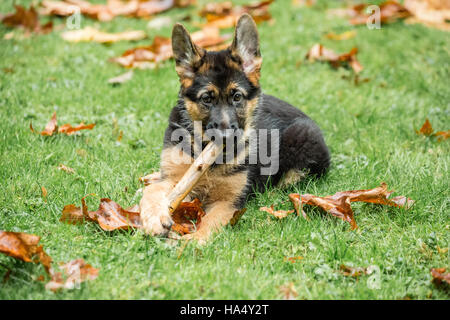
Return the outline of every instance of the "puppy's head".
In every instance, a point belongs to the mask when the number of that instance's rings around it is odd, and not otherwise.
[[[186,29],[180,23],[174,26],[172,36],[172,46],[176,64],[176,70],[179,76],[181,84],[181,94],[187,111],[192,121],[201,121],[204,129],[232,130],[243,129],[250,123],[252,115],[257,105],[260,91],[259,83],[260,71],[262,60],[259,48],[259,40],[256,25],[249,14],[245,14],[238,19],[233,42],[229,48],[221,51],[207,51],[195,45]]]

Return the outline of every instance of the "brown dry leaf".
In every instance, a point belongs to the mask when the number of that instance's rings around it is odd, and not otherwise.
[[[370,18],[374,13],[367,13],[366,10],[369,4],[359,4],[349,8],[335,9],[329,10],[330,13],[337,16],[346,17],[350,19],[350,23],[354,25],[361,25],[366,23],[371,20]],[[406,18],[411,16],[411,14],[404,6],[399,3],[395,1],[387,1],[379,5],[380,11],[380,23],[383,24],[390,23],[400,19]]]
[[[41,263],[49,274],[50,269],[52,260],[45,252],[42,246],[37,246],[40,240],[40,236],[20,232],[16,232],[0,231],[0,252],[20,260],[27,262]]]
[[[161,173],[159,172],[154,172],[152,173],[147,175],[139,178],[139,182],[145,183],[143,184],[146,186],[147,186],[153,183],[155,183],[161,181]]]
[[[332,215],[350,223],[352,229],[356,229],[357,225],[355,220],[353,211],[351,207],[351,202],[366,202],[391,206],[409,209],[415,201],[400,195],[389,200],[389,197],[394,191],[388,191],[387,186],[384,182],[378,187],[373,189],[361,190],[354,190],[338,192],[333,195],[324,197],[320,197],[309,194],[290,194],[289,197],[294,206],[294,207],[298,214],[302,213],[305,218],[307,214],[302,210],[302,206],[306,204],[320,207],[321,208]]]
[[[274,211],[274,205],[271,205],[271,207],[262,207],[258,210],[266,212],[273,215],[274,216],[279,219],[285,218],[290,214],[294,212],[294,210],[280,210]]]
[[[122,56],[110,59],[110,61],[117,63],[124,67],[130,68],[151,69],[155,68],[158,63],[169,59],[173,56],[171,44],[171,39],[159,36],[156,36],[150,46],[133,48],[123,53]],[[230,37],[230,35],[221,36],[218,28],[205,28],[191,34],[192,40],[198,45],[206,49],[218,46],[224,44]]]
[[[337,34],[332,32],[325,35],[326,37],[327,38],[333,40],[346,40],[354,38],[356,35],[356,31],[354,30],[350,30],[352,31],[347,31],[340,34]]]
[[[11,27],[20,27],[25,28],[26,32],[30,32],[44,34],[51,32],[53,28],[52,22],[49,22],[44,25],[40,24],[37,12],[32,5],[28,10],[19,5],[15,5],[15,12],[10,14],[5,15],[0,21],[5,25]]]
[[[82,205],[81,209],[72,204],[64,206],[60,221],[72,224],[77,224],[86,220],[89,221],[97,222],[102,229],[106,231],[111,231],[121,229],[127,229],[131,227],[136,228],[142,228],[139,206],[134,206],[125,210],[115,202],[110,199],[105,198],[101,199],[99,207],[97,211],[89,211],[85,202],[86,197],[93,194],[89,194],[81,199]],[[205,214],[198,199],[196,199],[191,202],[182,202],[172,215],[174,223],[172,230],[182,235],[192,233],[196,230],[201,221],[201,219]]]
[[[127,72],[118,76],[111,78],[108,81],[109,84],[121,84],[132,79],[134,72],[133,74],[133,70],[131,70]],[[120,131],[118,136],[117,141],[121,141],[123,132],[121,131]]]
[[[450,285],[450,273],[446,272],[446,268],[431,268],[430,273],[431,271],[432,278],[432,282],[437,286],[446,285]]]
[[[42,136],[51,136],[55,133],[56,133],[58,128],[57,123],[57,119],[56,112],[54,112],[51,119],[47,124],[45,128],[41,133]],[[30,125],[31,127],[31,122]]]
[[[263,21],[268,21],[272,19],[272,17],[268,10],[270,4],[275,0],[268,0],[266,1],[262,1],[242,6],[233,7],[232,3],[228,1],[227,2],[217,3],[212,2],[205,5],[203,9],[199,13],[200,17],[206,17],[207,23],[199,26],[206,27],[216,27],[222,29],[230,28],[234,27],[238,19],[242,14],[247,13],[251,15],[257,24]]]
[[[76,173],[75,172],[75,170],[71,168],[64,165],[65,164],[61,164],[56,168],[59,170],[64,171],[70,174]]]
[[[343,264],[341,265],[340,266],[340,271],[344,276],[348,276],[356,278],[358,278],[362,275],[366,275],[367,273],[367,268],[357,267],[351,267]]]
[[[290,282],[291,283],[288,283],[279,287],[279,290],[282,295],[284,300],[295,300],[295,299],[298,295],[298,293],[295,288],[294,283]]]
[[[294,257],[285,257],[285,259],[284,260],[289,262],[292,263],[296,263],[296,262],[301,260],[304,258],[301,256],[296,256]]]
[[[45,0],[42,3],[42,8],[41,13],[46,15],[69,16],[76,12],[78,6],[80,13],[94,19],[101,21],[109,21],[118,16],[143,17],[149,17],[176,7],[185,7],[194,3],[194,0],[132,0],[127,1],[115,0],[108,0],[106,4],[93,4],[89,2],[80,0],[49,1]]]
[[[40,134],[43,136],[51,136],[57,132],[60,133],[64,133],[68,135],[72,135],[81,130],[85,130],[88,129],[90,130],[94,128],[95,124],[90,124],[86,125],[83,123],[75,127],[73,127],[69,124],[65,124],[58,128],[56,112],[54,112],[51,119],[47,124],[45,128]],[[35,131],[33,127],[31,121],[30,124],[30,130],[34,133],[36,132]]]
[[[337,68],[341,66],[350,66],[355,73],[360,73],[363,69],[362,65],[359,62],[356,57],[358,50],[357,48],[353,48],[350,52],[344,54],[338,55],[333,51],[324,47],[320,44],[316,44],[307,52],[306,58],[311,62],[316,61],[325,61],[330,63],[333,67]]]
[[[100,31],[97,29],[89,26],[79,30],[66,31],[60,35],[65,40],[71,42],[91,42],[108,43],[112,43],[120,41],[134,41],[141,40],[146,38],[146,33],[140,30],[120,32],[118,33],[109,33]]]
[[[93,280],[97,278],[99,270],[86,263],[83,259],[77,259],[61,265],[59,267],[63,270],[64,274],[60,272],[54,272],[52,269],[51,276],[51,281],[46,284],[45,287],[48,290],[56,291],[60,289],[71,289],[75,288],[78,284],[87,280]]]
[[[48,201],[46,199],[48,194],[47,189],[43,186],[41,186],[41,190],[42,196],[44,199],[44,201]]]
[[[404,5],[412,14],[414,16],[409,18],[404,22],[409,23],[421,23],[429,27],[437,28],[441,30],[450,31],[450,0],[405,0]]]
[[[433,132],[434,131],[430,122],[427,118],[419,131],[416,130],[416,133],[419,134],[427,136],[431,136]]]
[[[318,0],[292,0],[292,5],[295,7],[305,7],[303,6],[310,7],[317,3],[315,2]]]
[[[420,135],[429,136],[433,136],[437,137],[437,140],[440,141],[445,140],[449,137],[450,133],[450,131],[441,131],[434,133],[434,131],[430,122],[427,118],[422,126],[420,130],[416,130],[416,134]]]

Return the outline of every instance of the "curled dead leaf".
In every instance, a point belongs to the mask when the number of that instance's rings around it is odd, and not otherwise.
[[[79,30],[75,30],[67,31],[61,34],[61,36],[65,41],[72,42],[91,42],[108,43],[112,43],[120,41],[134,41],[141,40],[146,38],[146,33],[140,30],[128,31],[121,32],[117,33],[109,33],[100,31],[97,29],[89,26]]]
[[[62,269],[63,273],[59,272],[55,272],[52,270],[51,276],[51,280],[44,286],[48,290],[56,291],[62,289],[71,289],[75,288],[79,284],[87,280],[93,280],[98,277],[99,269],[94,268],[90,264],[86,264],[83,259],[76,259],[64,264],[60,265],[60,269]]]
[[[93,194],[89,194],[81,199],[82,207],[78,207],[73,204],[66,205],[63,209],[60,221],[72,224],[78,224],[87,221],[96,222],[103,230],[108,231],[133,228],[142,228],[140,216],[140,208],[136,205],[124,210],[120,205],[108,198],[101,198],[98,210],[94,211],[89,211],[85,201],[86,197]],[[201,222],[202,218],[205,214],[198,199],[188,202],[182,202],[172,215],[174,223],[171,230],[183,235],[195,232]]]
[[[340,267],[340,271],[344,276],[355,277],[353,278],[358,278],[362,275],[366,275],[367,273],[367,268],[359,267],[355,267],[347,266],[343,264],[341,264]]]
[[[58,128],[57,121],[57,117],[56,112],[54,112],[51,119],[47,124],[45,128],[40,134],[43,136],[51,136],[56,133],[64,133],[68,135],[72,135],[81,130],[85,130],[88,129],[90,130],[94,128],[95,124],[90,124],[86,125],[83,123],[75,127],[73,127],[69,124],[65,124]],[[30,130],[34,133],[36,132],[35,131],[33,127],[31,121],[30,124]]]
[[[356,48],[351,49],[350,52],[339,55],[333,51],[324,47],[320,44],[315,44],[307,53],[306,57],[310,62],[319,61],[329,62],[335,69],[341,66],[347,66],[351,67],[354,72],[357,73],[361,72],[364,69],[357,59],[356,56],[358,49]]]
[[[238,19],[242,14],[247,13],[251,15],[256,23],[259,23],[263,21],[268,21],[273,18],[268,10],[270,5],[274,0],[268,0],[266,1],[262,1],[242,6],[234,6],[230,1],[219,3],[211,2],[205,5],[199,13],[200,16],[205,17],[208,23],[199,26],[206,27],[215,27],[223,29],[234,27]]]
[[[75,172],[75,170],[71,168],[64,165],[65,164],[61,164],[56,168],[59,170],[64,171],[70,174],[76,173]]]
[[[32,32],[36,33],[45,34],[51,32],[53,28],[52,22],[48,22],[47,24],[43,25],[40,24],[38,14],[32,5],[28,10],[22,6],[18,5],[14,5],[16,11],[14,13],[8,14],[1,18],[1,22],[5,25],[9,27],[21,27],[28,32]]]
[[[293,282],[289,282],[291,283],[288,283],[279,287],[279,290],[284,300],[296,300],[294,299],[298,296],[298,292],[296,290]]]
[[[404,196],[399,196],[389,199],[389,197],[394,191],[387,191],[387,184],[383,183],[378,187],[373,189],[361,190],[354,190],[338,192],[331,196],[321,197],[309,194],[290,194],[289,197],[294,206],[294,207],[299,215],[301,210],[303,215],[306,218],[306,214],[302,209],[302,205],[310,205],[319,207],[332,215],[350,223],[352,229],[356,229],[357,226],[353,211],[351,207],[351,202],[365,202],[385,205],[408,209],[413,205],[414,201]]]
[[[37,246],[40,240],[40,236],[19,232],[0,231],[0,252],[20,260],[27,262],[41,263],[44,267],[48,274],[51,266],[52,259],[47,255],[43,249],[43,246]]]
[[[434,133],[434,131],[430,122],[428,118],[427,118],[424,123],[420,129],[421,130],[416,130],[416,134],[420,135],[437,137],[438,142],[439,141],[446,140],[449,136],[450,135],[450,131],[441,131]]]
[[[294,210],[279,210],[275,211],[274,209],[274,205],[271,205],[271,207],[261,207],[260,210],[268,213],[271,214],[277,218],[280,219],[287,217],[290,214],[294,212]]]
[[[432,282],[437,286],[448,285],[446,286],[450,285],[450,274],[449,272],[445,272],[447,271],[446,268],[431,268],[430,273],[431,271],[432,278]]]

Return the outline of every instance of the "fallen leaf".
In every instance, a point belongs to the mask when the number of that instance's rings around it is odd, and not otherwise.
[[[431,272],[432,277],[432,281],[436,286],[447,285],[447,286],[450,285],[450,273],[446,272],[446,268],[431,268],[430,272]]]
[[[41,190],[42,196],[46,202],[46,199],[48,194],[47,189],[43,186],[41,186]]]
[[[450,23],[447,21],[450,21],[450,1],[430,0],[405,0],[404,5],[407,10],[412,13],[413,17],[408,18],[404,23],[421,23],[428,27],[436,28],[441,30],[450,31]]]
[[[128,1],[114,0],[108,0],[106,4],[93,4],[89,2],[80,0],[49,1],[45,0],[42,3],[42,8],[41,13],[47,15],[63,16],[66,17],[71,15],[79,10],[80,13],[93,19],[101,21],[109,21],[118,16],[142,17],[146,18],[151,16],[168,10],[177,7],[179,8],[188,6],[194,3],[194,0],[147,0],[132,0]]]
[[[344,276],[348,276],[356,278],[358,278],[362,275],[368,274],[367,273],[367,268],[357,267],[351,267],[343,264],[341,265],[340,266],[340,271]]]
[[[354,25],[361,25],[366,23],[372,19],[370,18],[375,12],[368,13],[366,11],[369,5],[370,4],[358,4],[349,8],[337,9],[328,10],[331,14],[343,17],[349,18],[350,23]],[[399,19],[410,17],[411,13],[402,5],[395,1],[387,1],[382,3],[378,6],[380,10],[380,23],[383,24],[394,22]]]
[[[378,187],[373,189],[361,190],[354,190],[338,192],[331,196],[321,197],[309,194],[290,194],[289,197],[298,215],[302,212],[303,216],[306,217],[306,213],[302,209],[302,205],[310,205],[317,206],[321,208],[332,215],[350,223],[352,229],[356,229],[357,225],[355,220],[353,211],[351,207],[351,202],[365,202],[392,206],[409,209],[415,201],[400,195],[389,200],[389,196],[394,192],[387,190],[387,186],[384,182]]]
[[[67,31],[61,34],[61,37],[65,40],[71,42],[91,42],[108,43],[112,43],[120,41],[134,41],[141,40],[146,38],[146,33],[140,30],[132,31],[128,31],[116,33],[109,33],[100,31],[97,29],[89,26],[79,30],[75,30]]]
[[[41,263],[49,274],[50,269],[52,260],[45,252],[42,246],[37,246],[40,240],[40,236],[20,232],[16,232],[0,231],[0,252],[20,260],[27,262]]]
[[[206,24],[201,24],[202,27],[216,27],[222,29],[234,27],[238,19],[242,14],[247,13],[251,15],[256,23],[259,23],[263,21],[268,21],[273,18],[268,10],[270,4],[275,0],[268,0],[266,1],[262,1],[242,6],[233,7],[232,3],[228,1],[220,3],[211,2],[206,4],[200,12],[199,15],[206,18],[207,22]]]
[[[16,11],[14,13],[8,14],[1,18],[1,22],[5,25],[9,27],[21,27],[29,32],[44,34],[51,32],[53,28],[52,22],[49,22],[44,25],[40,25],[38,14],[32,5],[29,9],[26,9],[22,6],[18,5],[14,5]]]
[[[62,164],[61,164],[56,168],[59,170],[64,171],[70,174],[71,174],[75,173],[75,170]]]
[[[151,29],[155,29],[158,30],[164,27],[171,26],[173,23],[171,18],[169,17],[157,17],[150,20],[147,25],[147,28]]]
[[[449,136],[450,135],[450,131],[441,131],[434,133],[433,134],[434,131],[430,122],[427,118],[422,126],[420,130],[416,130],[416,134],[430,137],[431,136],[437,137],[438,142],[439,141],[446,140]]]
[[[427,136],[431,136],[433,132],[434,131],[430,122],[427,118],[419,131],[416,130],[417,135],[418,134],[421,134]]]
[[[296,263],[296,262],[301,260],[304,258],[301,256],[297,256],[293,257],[285,257],[285,261],[287,261],[291,263]]]
[[[74,204],[66,205],[63,209],[60,221],[72,224],[76,224],[88,221],[97,222],[102,229],[106,231],[111,231],[121,229],[138,228],[142,228],[142,224],[140,218],[140,211],[139,206],[134,206],[125,210],[115,202],[110,199],[106,198],[101,199],[99,207],[97,211],[89,211],[85,201],[86,197],[93,194],[89,194],[81,199],[82,207],[76,207]],[[195,232],[201,222],[201,219],[205,214],[198,199],[195,199],[191,202],[182,202],[172,215],[174,223],[172,230],[182,235]]]
[[[86,263],[83,259],[76,259],[64,264],[60,265],[60,269],[62,269],[64,273],[52,271],[51,276],[51,281],[46,284],[45,287],[48,290],[56,291],[62,289],[71,289],[75,288],[78,284],[87,280],[95,280],[98,276],[99,270]]]
[[[335,68],[342,66],[350,66],[355,73],[360,73],[363,69],[362,65],[359,62],[356,57],[358,50],[357,48],[353,48],[350,52],[344,54],[338,55],[333,51],[324,47],[320,44],[315,44],[307,53],[306,57],[310,62],[319,61],[323,61],[328,62]]]
[[[64,133],[68,135],[72,135],[81,130],[89,129],[90,131],[96,125],[94,124],[90,124],[86,125],[83,123],[75,127],[73,127],[69,124],[65,124],[58,128],[56,112],[54,112],[51,119],[47,124],[45,128],[40,134],[43,136],[51,136],[57,132],[60,133]],[[35,131],[33,127],[31,121],[30,124],[30,130],[34,133],[36,132]]]
[[[81,130],[92,130],[95,126],[95,124],[94,123],[90,124],[86,124],[82,123],[75,127],[71,127],[73,126],[69,124],[65,124],[58,128],[58,133],[64,133],[68,135],[72,135]]]
[[[274,211],[274,205],[271,205],[271,207],[262,207],[258,210],[266,212],[273,215],[274,216],[279,219],[285,218],[286,217],[290,214],[294,212],[294,210],[280,210]]]
[[[118,76],[111,78],[108,81],[108,83],[113,84],[119,84],[123,83],[132,79],[133,75],[133,70],[131,70],[127,72]],[[120,140],[118,139],[119,142],[121,140],[121,136],[120,135]],[[121,130],[120,132],[122,132]]]
[[[356,35],[356,31],[352,30],[351,31],[347,31],[340,34],[332,33],[330,33],[326,34],[326,38],[333,40],[346,40],[354,38]]]
[[[279,287],[279,290],[282,295],[284,300],[296,300],[294,299],[298,296],[298,292],[296,290],[293,282],[289,282],[291,283],[288,283]]]
[[[55,133],[56,133],[58,128],[57,123],[57,119],[56,112],[54,112],[51,119],[47,124],[45,128],[41,133],[42,136],[51,136]],[[31,124],[30,125],[31,127]]]
[[[158,63],[169,59],[173,56],[171,44],[171,39],[159,36],[156,36],[150,46],[140,47],[135,48],[125,51],[122,56],[110,59],[110,61],[117,63],[124,67],[130,68],[151,69],[155,68]],[[221,36],[218,28],[205,28],[191,34],[192,40],[198,45],[206,49],[216,48],[232,37],[229,35],[225,35]]]

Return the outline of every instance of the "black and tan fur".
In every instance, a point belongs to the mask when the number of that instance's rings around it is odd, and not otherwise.
[[[196,233],[188,236],[205,241],[212,233],[228,223],[236,210],[243,207],[248,196],[253,190],[263,190],[270,179],[271,184],[280,186],[297,182],[305,173],[320,175],[326,171],[330,162],[329,152],[320,130],[316,124],[302,112],[287,103],[272,96],[261,93],[259,82],[262,59],[259,50],[259,40],[256,26],[252,18],[245,14],[238,21],[232,45],[226,50],[210,52],[196,46],[183,26],[178,24],[174,27],[172,35],[172,44],[176,65],[181,84],[177,105],[172,110],[164,140],[164,147],[161,157],[161,167],[162,181],[146,187],[141,203],[141,211],[145,232],[154,235],[165,235],[170,228],[172,221],[168,213],[167,195],[173,187],[181,178],[191,164],[174,164],[171,152],[179,152],[176,147],[179,141],[172,141],[172,131],[182,127],[192,134],[194,129],[193,121],[201,121],[203,130],[212,128],[217,130],[232,129],[242,129],[244,144],[250,129],[278,129],[280,133],[279,162],[279,171],[273,175],[260,175],[261,163],[253,164],[217,164],[212,166],[196,185],[186,201],[198,197],[205,207],[206,215],[203,219]],[[248,147],[234,157],[248,160]],[[191,163],[193,154],[183,154]]]

